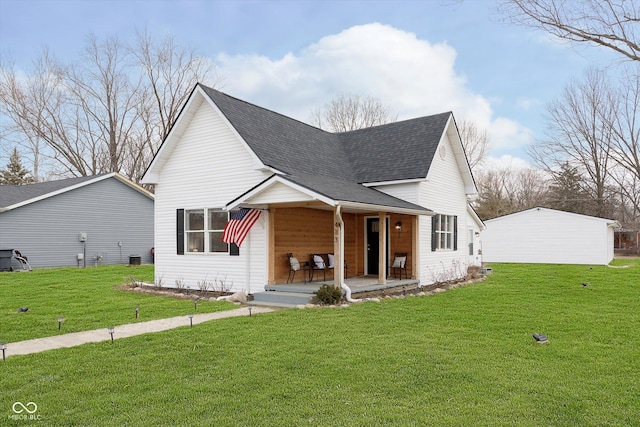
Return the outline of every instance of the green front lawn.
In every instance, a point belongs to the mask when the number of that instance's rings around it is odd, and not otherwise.
[[[0,273],[0,341],[12,342],[67,333],[101,328],[135,322],[184,315],[194,311],[193,301],[166,297],[159,297],[116,289],[116,287],[130,282],[131,274],[138,281],[153,283],[153,265],[147,265],[131,267],[119,265],[112,265],[86,269],[68,268],[35,269],[31,272]],[[234,308],[232,304],[201,301],[197,306],[198,312],[210,312]],[[57,319],[61,315],[64,319],[59,332]],[[139,319],[135,319],[135,305],[139,305]],[[28,312],[18,313],[19,307],[29,307]]]
[[[286,310],[256,316],[224,319],[160,333],[12,358],[0,364],[0,412],[4,425],[24,425],[24,421],[11,419],[13,402],[35,402],[42,425],[134,426],[185,425],[220,426],[424,426],[638,426],[640,398],[640,262],[626,260],[615,264],[633,264],[631,268],[617,269],[605,267],[495,264],[487,281],[426,297],[410,297],[333,309]],[[531,336],[534,331],[549,335],[548,344],[536,344]]]

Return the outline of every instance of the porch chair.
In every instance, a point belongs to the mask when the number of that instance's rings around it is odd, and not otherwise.
[[[326,271],[330,270],[334,271],[335,266],[334,255],[333,253],[326,253],[321,254],[312,254],[310,260],[309,264],[311,269],[311,281],[313,281],[314,271],[318,270],[323,272],[323,281],[326,281]],[[348,272],[349,266],[345,261],[344,266],[344,279],[348,278]]]
[[[319,255],[321,254],[312,254],[310,262],[311,270],[310,281],[313,281],[314,272],[317,270],[323,272],[323,281],[326,281],[326,270],[328,267],[328,254]],[[324,257],[327,256],[327,258]]]
[[[294,257],[292,253],[287,253],[290,268],[287,283],[292,283],[295,278],[295,276],[296,272],[300,270],[300,264],[297,258]],[[306,277],[305,280],[306,282]]]
[[[393,263],[390,268],[392,268],[394,277],[397,277],[396,273],[399,268],[400,272],[400,279],[402,279],[402,271],[404,270],[405,274],[405,278],[408,279],[408,275],[406,265],[407,258],[408,254],[406,253],[395,253]]]

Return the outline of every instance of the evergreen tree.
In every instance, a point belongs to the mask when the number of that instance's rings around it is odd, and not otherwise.
[[[13,152],[9,158],[9,162],[5,168],[0,170],[0,184],[11,185],[21,185],[33,183],[35,181],[28,170],[23,167],[17,148],[14,148]]]
[[[591,199],[588,193],[585,189],[585,183],[583,178],[577,167],[573,167],[567,162],[563,162],[560,167],[560,171],[554,173],[549,189],[547,206],[554,209],[581,214],[589,214],[588,204]]]

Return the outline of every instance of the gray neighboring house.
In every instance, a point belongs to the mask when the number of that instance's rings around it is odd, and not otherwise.
[[[139,256],[142,263],[150,263],[154,260],[150,251],[154,245],[154,195],[116,172],[88,177],[73,178],[27,185],[0,185],[0,250],[16,249],[26,256],[31,267],[92,266],[107,264],[129,264],[131,254]],[[12,259],[13,270],[21,267],[16,259]]]

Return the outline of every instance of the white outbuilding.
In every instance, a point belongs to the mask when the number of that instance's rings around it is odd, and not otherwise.
[[[539,207],[484,221],[486,229],[482,232],[481,239],[483,262],[543,263],[556,264],[577,264],[606,265],[614,258],[614,228],[619,227],[617,221]]]

